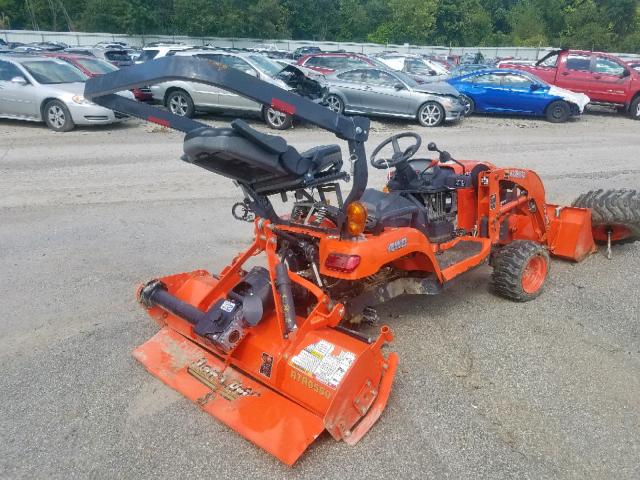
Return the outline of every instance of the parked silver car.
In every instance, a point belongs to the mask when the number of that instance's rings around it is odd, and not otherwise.
[[[123,114],[117,113],[88,101],[84,97],[84,83],[88,78],[80,70],[61,60],[43,57],[30,56],[0,55],[0,118],[6,118],[45,122],[50,129],[57,131],[70,131],[77,125],[93,125],[115,123],[127,117]],[[131,92],[120,92],[124,96],[133,99]]]
[[[447,83],[439,82],[420,84],[401,72],[376,68],[358,68],[336,72],[326,77],[329,88],[329,93],[325,100],[328,108],[339,113],[354,113],[367,115],[396,117],[417,119],[420,124],[427,127],[435,127],[446,121],[455,121],[463,118],[465,108],[458,91]]]
[[[270,128],[282,130],[292,127],[292,117],[288,115],[231,92],[212,86],[192,82],[172,81],[152,86],[151,89],[154,100],[163,103],[172,113],[182,116],[192,117],[197,111],[222,109],[226,111],[237,111],[259,113]],[[174,53],[178,56],[192,56],[202,59],[214,61],[242,71],[287,90],[292,89],[281,78],[277,78],[283,68],[280,64],[257,53],[236,52],[203,50],[188,50]]]
[[[392,70],[400,71],[420,83],[444,81],[448,78],[448,70],[442,65],[417,55],[383,54],[376,57],[377,60],[385,65]]]

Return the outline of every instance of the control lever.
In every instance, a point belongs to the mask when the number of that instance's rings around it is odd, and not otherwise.
[[[449,152],[445,151],[441,151],[434,142],[430,142],[426,148],[430,151],[435,151],[439,153],[441,163],[446,163],[451,161],[461,166],[463,174],[466,173],[466,169],[464,165],[460,162],[453,158]]]

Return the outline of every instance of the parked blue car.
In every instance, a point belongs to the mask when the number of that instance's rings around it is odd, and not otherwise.
[[[539,116],[545,116],[550,122],[558,123],[567,121],[570,117],[582,114],[590,100],[588,96],[550,85],[531,73],[516,70],[500,69],[485,69],[451,79],[447,81],[460,92],[465,105],[465,117],[474,112]]]

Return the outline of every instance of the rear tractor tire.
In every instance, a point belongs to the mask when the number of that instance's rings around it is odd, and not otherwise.
[[[611,236],[611,244],[622,244],[640,241],[640,193],[636,190],[604,190],[600,189],[583,194],[574,202],[572,206],[591,209],[592,215],[592,229],[595,242],[599,244],[607,244],[609,232]]]
[[[548,274],[550,261],[548,252],[542,245],[531,241],[517,240],[499,249],[492,258],[493,273],[492,278],[492,285],[494,292],[505,298],[519,302],[526,302],[534,299],[541,294]]]

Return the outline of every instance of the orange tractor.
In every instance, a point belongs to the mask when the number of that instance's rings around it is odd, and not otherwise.
[[[549,254],[578,262],[597,250],[594,242],[615,243],[640,239],[640,196],[634,191],[593,192],[581,197],[573,207],[546,203],[544,187],[537,174],[527,169],[501,168],[485,162],[456,160],[431,142],[427,150],[439,152],[438,160],[416,158],[422,141],[416,133],[395,134],[372,151],[371,166],[392,171],[384,192],[367,188],[368,167],[364,145],[370,129],[367,118],[346,117],[251,76],[216,63],[182,57],[169,57],[88,80],[85,96],[100,105],[186,132],[183,160],[234,180],[243,192],[245,200],[235,205],[232,215],[255,225],[252,244],[218,274],[202,270],[157,278],[140,287],[137,299],[162,328],[153,338],[136,349],[133,355],[154,375],[254,443],[291,465],[325,429],[336,439],[355,444],[379,418],[388,401],[398,361],[397,353],[383,353],[383,346],[394,338],[386,325],[375,339],[363,335],[353,323],[376,320],[375,306],[402,294],[435,294],[461,274],[489,261],[493,267],[492,283],[497,293],[515,301],[528,301],[541,294],[549,269]],[[241,120],[232,121],[230,128],[216,128],[126,99],[113,93],[170,79],[182,79],[220,86],[329,130],[349,145],[346,163],[338,145],[324,145],[300,153],[280,137],[260,133]],[[277,214],[270,197],[293,201],[287,214]],[[340,182],[352,180],[351,192],[343,199]],[[261,255],[262,265],[247,267],[248,260]]]

